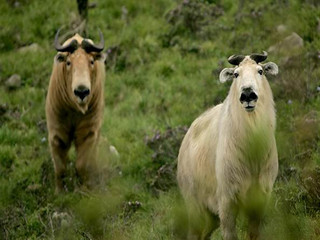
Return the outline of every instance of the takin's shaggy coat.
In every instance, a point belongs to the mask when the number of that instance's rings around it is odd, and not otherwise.
[[[189,239],[209,239],[214,229],[219,226],[219,218],[223,239],[228,240],[237,240],[236,227],[236,217],[239,210],[244,210],[248,217],[249,223],[249,233],[250,239],[257,239],[259,232],[259,227],[266,203],[270,195],[278,170],[278,159],[274,133],[276,124],[274,104],[271,89],[265,75],[275,75],[279,72],[277,65],[271,62],[264,64],[259,63],[267,58],[266,51],[263,55],[255,54],[248,56],[232,56],[228,59],[235,67],[222,70],[219,81],[224,82],[228,80],[233,81],[227,97],[224,102],[210,109],[204,113],[193,122],[183,141],[179,152],[177,176],[180,189],[185,200],[189,217]]]
[[[90,185],[90,181],[96,166],[96,155],[100,129],[102,123],[104,104],[104,87],[105,71],[103,54],[99,53],[102,51],[104,43],[102,35],[100,32],[101,41],[99,45],[94,45],[91,40],[82,38],[78,33],[68,40],[61,46],[58,42],[59,31],[58,30],[55,41],[55,47],[58,52],[54,59],[54,63],[46,100],[46,116],[48,132],[48,139],[55,170],[56,190],[58,192],[64,189],[64,176],[66,171],[67,155],[72,142],[74,142],[77,155],[76,164],[77,173],[80,179],[81,183]]]

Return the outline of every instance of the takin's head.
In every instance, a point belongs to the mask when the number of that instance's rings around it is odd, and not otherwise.
[[[82,38],[80,35],[76,34],[72,37],[68,39],[61,45],[58,40],[60,30],[58,30],[56,34],[54,44],[55,48],[58,52],[55,57],[55,62],[62,65],[63,75],[68,92],[72,100],[78,104],[78,106],[83,113],[87,110],[88,103],[92,97],[92,86],[95,81],[98,74],[97,72],[101,63],[97,62],[104,62],[104,56],[101,52],[104,47],[104,38],[100,30],[100,44],[95,45],[92,40]]]
[[[255,109],[259,96],[263,90],[263,85],[266,80],[266,76],[271,75],[278,75],[278,67],[274,62],[269,62],[264,64],[260,64],[267,59],[267,52],[264,51],[263,54],[252,54],[247,56],[241,55],[233,55],[228,58],[229,63],[236,66],[233,68],[226,68],[221,71],[219,78],[221,83],[228,81],[232,81],[233,79],[235,85],[238,96],[239,102],[247,112],[251,112]]]

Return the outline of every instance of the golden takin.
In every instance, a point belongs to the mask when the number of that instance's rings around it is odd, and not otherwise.
[[[56,33],[54,45],[58,52],[55,57],[46,100],[46,115],[48,134],[48,139],[52,158],[54,163],[56,187],[56,193],[64,189],[64,179],[66,170],[67,156],[72,142],[74,142],[77,156],[76,163],[76,170],[81,184],[89,185],[96,166],[96,160],[97,148],[103,116],[104,104],[104,81],[105,77],[104,54],[101,53],[104,47],[104,41],[102,33],[100,31],[100,43],[95,45],[92,40],[82,38],[80,35],[76,34],[61,45],[58,40],[60,30]]]

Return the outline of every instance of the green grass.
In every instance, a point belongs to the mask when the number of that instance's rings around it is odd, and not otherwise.
[[[226,97],[230,85],[218,83],[219,72],[228,65],[226,57],[238,53],[262,52],[295,31],[304,39],[304,45],[298,52],[281,54],[269,53],[269,59],[279,65],[280,75],[270,80],[277,108],[277,129],[276,134],[279,156],[280,170],[263,231],[265,239],[319,239],[320,209],[319,189],[320,185],[319,94],[320,63],[319,58],[320,42],[319,21],[320,7],[315,1],[299,0],[277,1],[246,1],[243,9],[239,9],[238,2],[231,0],[200,0],[192,7],[173,0],[142,1],[126,0],[96,0],[97,7],[89,10],[88,33],[93,39],[97,39],[97,29],[101,29],[105,37],[107,47],[117,47],[116,57],[108,62],[105,86],[105,108],[102,134],[120,152],[120,159],[108,161],[106,183],[96,191],[87,193],[75,190],[59,195],[54,194],[53,168],[48,148],[44,106],[46,93],[55,52],[53,42],[56,30],[62,26],[70,29],[78,20],[76,1],[23,0],[19,1],[8,0],[0,2],[0,217],[0,239],[172,239],[183,238],[186,228],[185,212],[177,187],[172,181],[175,176],[175,162],[183,132],[176,130],[189,125],[200,114],[212,105],[219,103]],[[4,82],[14,73],[21,75],[21,87],[15,90],[8,90]],[[34,52],[22,52],[18,49],[36,42],[41,48]],[[245,220],[240,217],[238,230],[240,239],[245,239]],[[73,149],[69,166],[71,177],[75,154]],[[276,29],[281,24],[286,26],[285,32],[278,33]],[[221,239],[219,229],[211,239]],[[170,12],[182,5],[182,12]],[[153,142],[151,140],[157,133],[161,137]],[[203,15],[210,11],[214,13],[212,17]],[[74,186],[75,180],[70,178],[69,183]],[[282,61],[288,55],[290,62]],[[170,16],[177,20],[170,22]]]

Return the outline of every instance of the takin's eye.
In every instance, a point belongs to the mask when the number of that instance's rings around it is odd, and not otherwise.
[[[236,78],[240,75],[238,73],[234,73],[234,77]]]
[[[90,63],[92,65],[94,65],[94,60],[91,60]]]
[[[67,60],[66,65],[69,66],[71,65],[71,61]]]
[[[263,70],[261,68],[259,71],[258,69],[258,72],[261,76],[263,74]]]

